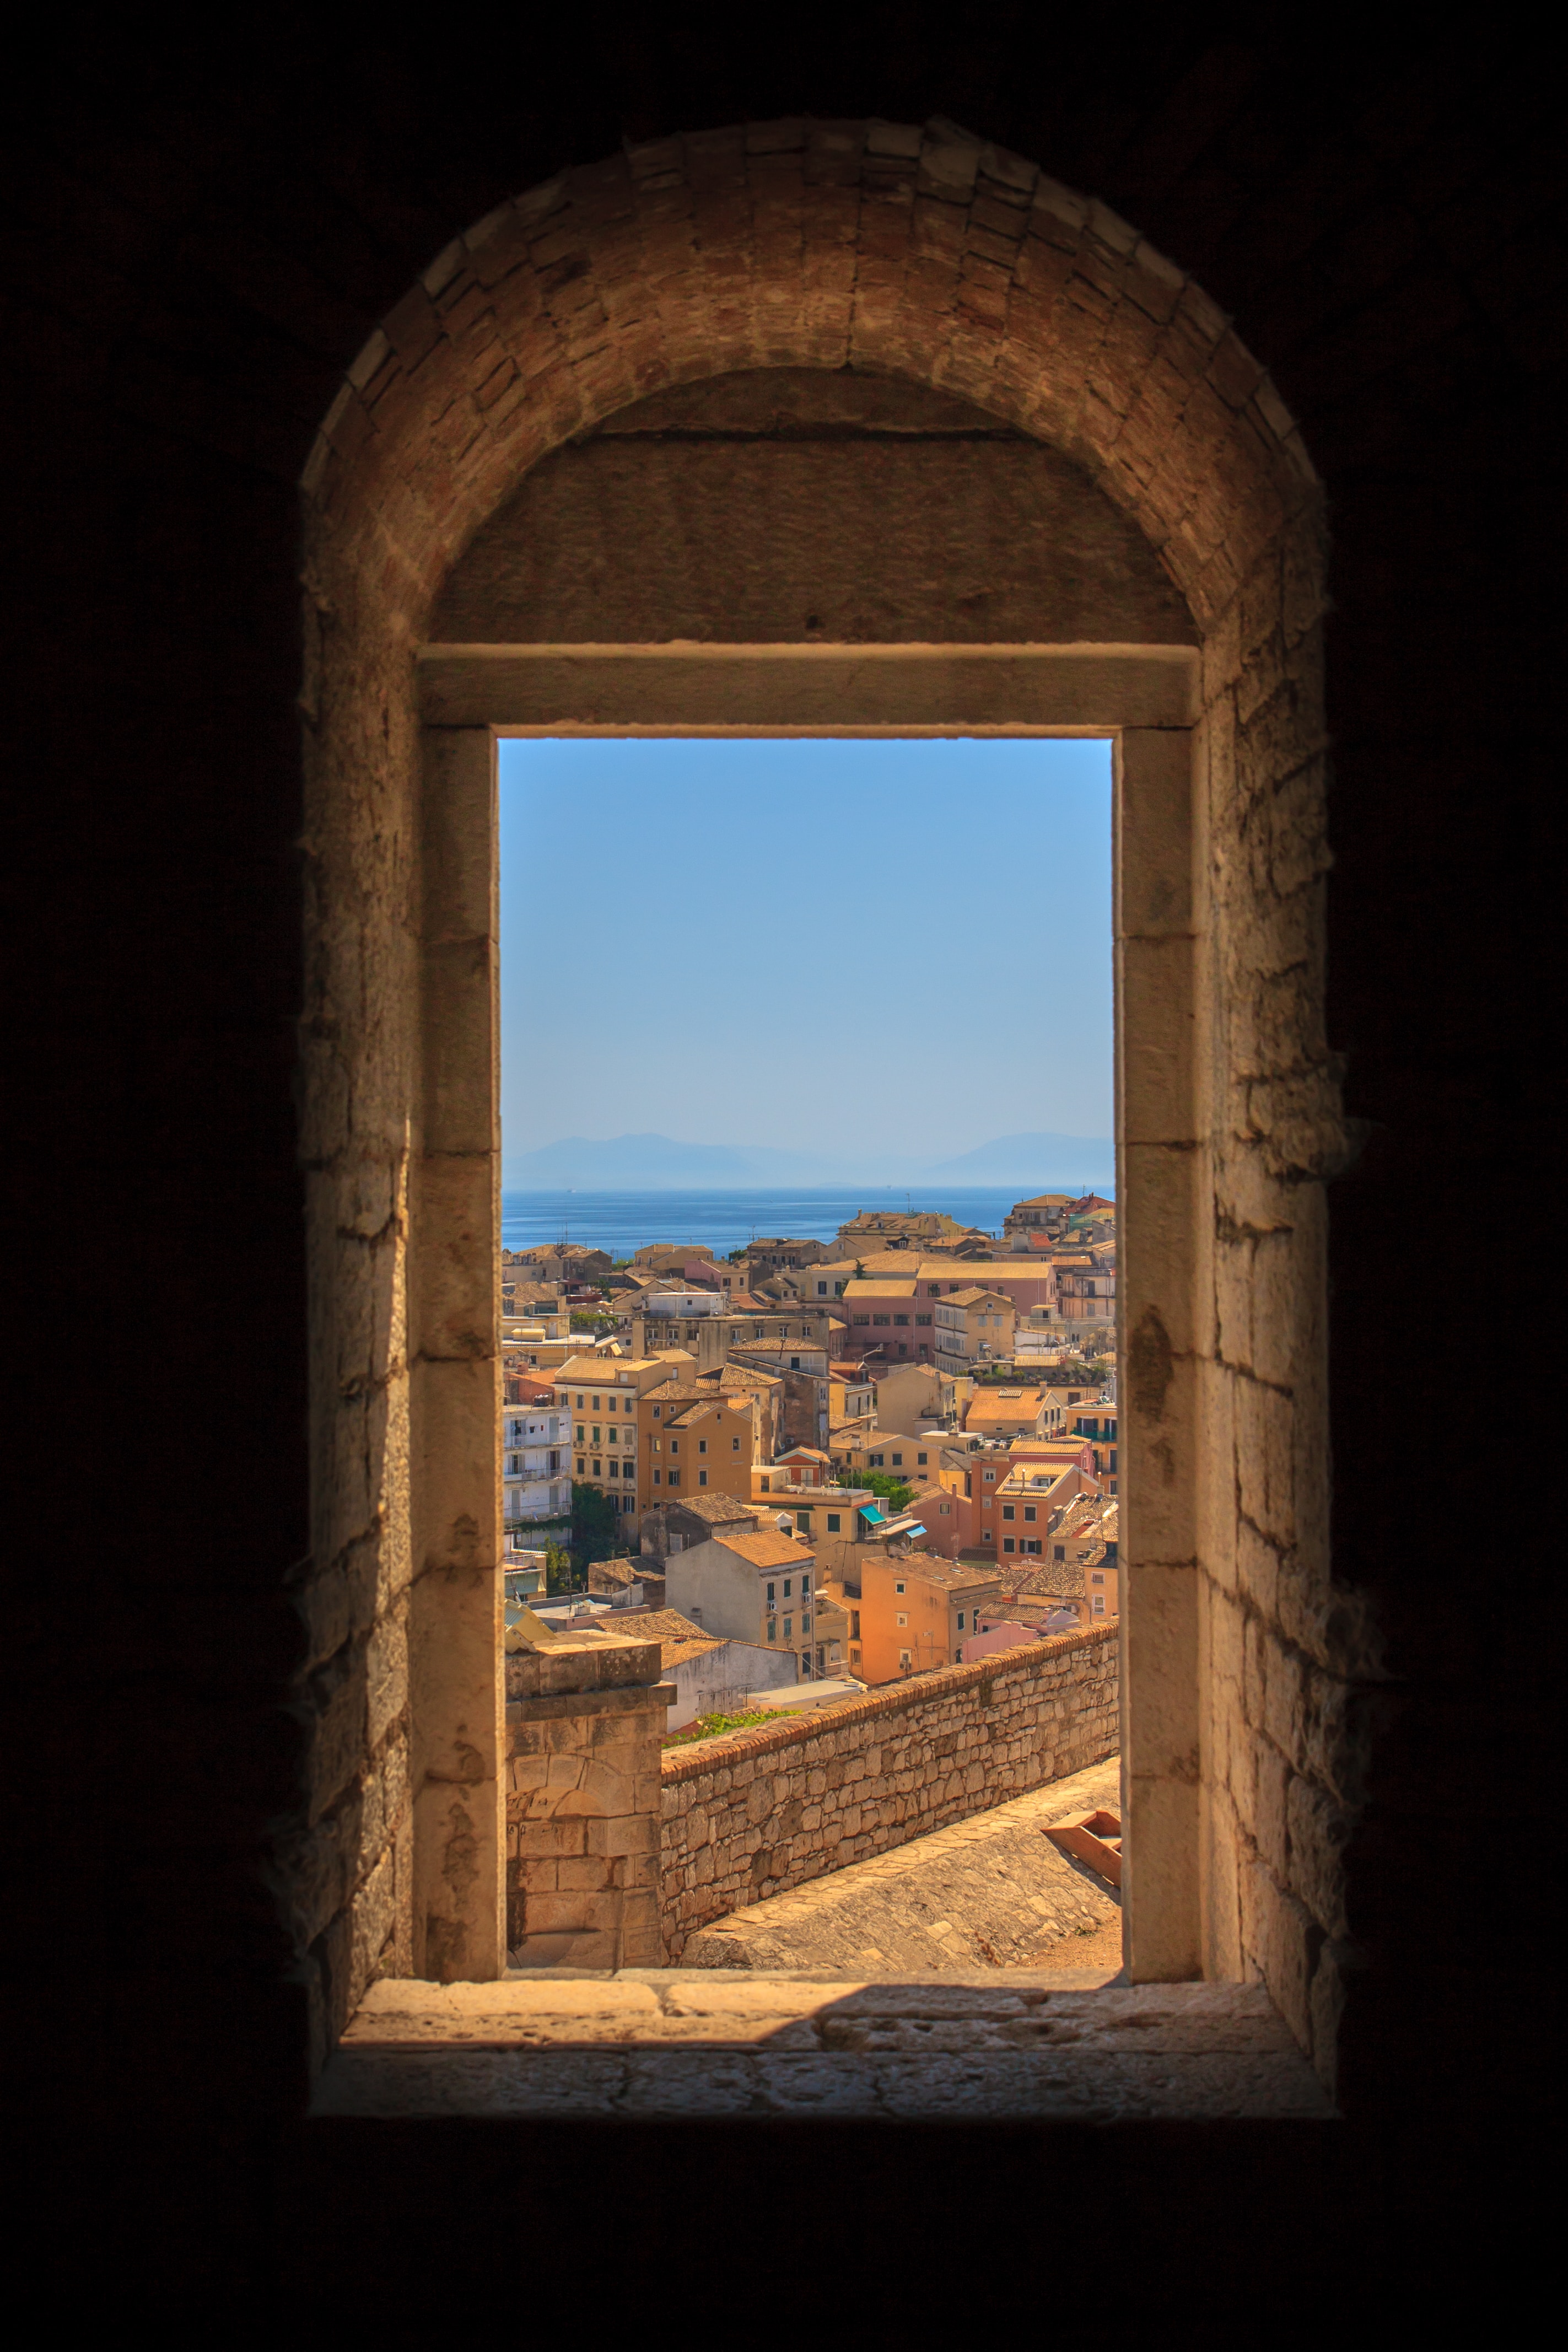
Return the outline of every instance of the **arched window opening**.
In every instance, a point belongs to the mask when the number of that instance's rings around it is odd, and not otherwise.
[[[1321,1021],[1322,512],[1310,463],[1275,392],[1202,291],[1103,207],[946,127],[800,124],[658,142],[531,190],[451,244],[365,346],[326,422],[304,478],[309,955],[303,1057],[312,1242],[316,1573],[342,1595],[333,1688],[358,1694],[361,1764],[330,1813],[340,1864],[310,1923],[329,2033],[378,1975],[485,1980],[506,1967],[497,1419],[494,762],[497,733],[553,728],[1105,732],[1115,740],[1127,1894],[1134,1977],[1261,1980],[1326,2076],[1338,2004],[1333,1858],[1358,1626],[1333,1594],[1327,1554],[1322,1181],[1342,1149],[1337,1097]],[[695,437],[767,390],[754,440],[727,427],[737,481],[766,445],[810,449],[818,487],[737,562],[691,506]],[[943,439],[973,513],[1012,518],[986,577],[920,576],[918,526],[866,540],[915,445]]]

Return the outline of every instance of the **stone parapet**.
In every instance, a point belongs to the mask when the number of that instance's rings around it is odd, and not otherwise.
[[[657,1964],[661,1955],[659,1904],[659,1745],[674,1688],[660,1682],[660,1644],[585,1629],[509,1652],[506,1659],[507,1842],[507,1941],[512,1965],[605,1968]]]
[[[1012,1799],[1114,1753],[1119,1735],[1118,1630],[1114,1622],[946,1669],[811,1715],[673,1752],[662,1763],[661,1898],[665,1954],[674,1962],[695,1930],[726,1915]]]

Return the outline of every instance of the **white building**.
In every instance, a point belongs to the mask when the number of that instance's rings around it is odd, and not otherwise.
[[[695,1318],[730,1313],[730,1301],[720,1293],[698,1287],[662,1289],[643,1294],[638,1303],[641,1311],[652,1321],[656,1318]]]
[[[503,1525],[509,1537],[513,1530],[565,1515],[571,1509],[570,1419],[552,1405],[507,1405],[503,1408],[501,1426]]]

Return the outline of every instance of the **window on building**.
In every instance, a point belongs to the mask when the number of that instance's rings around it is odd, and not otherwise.
[[[708,1483],[708,1475],[706,1469],[699,1470],[699,1486],[706,1487]]]
[[[578,1456],[576,1465],[577,1475],[580,1478],[585,1475],[585,1457]]]
[[[905,1592],[905,1585],[904,1581],[896,1580],[894,1587],[895,1593],[902,1594]]]
[[[791,1615],[786,1615],[783,1620],[783,1638],[787,1643],[793,1638],[793,1621]]]
[[[908,1625],[908,1612],[900,1612],[895,1614],[896,1624],[901,1628]]]
[[[776,1643],[778,1638],[777,1618],[770,1618],[767,1624],[767,1639],[769,1643]]]
[[[698,1440],[698,1447],[699,1454],[706,1454],[707,1452],[707,1442],[706,1439]]]
[[[1016,1517],[1015,1507],[1012,1504],[1004,1504],[1001,1508],[1001,1515],[1004,1521],[1012,1521]]]
[[[1026,1523],[1037,1521],[1037,1509],[1035,1506],[1024,1506],[1024,1518]]]
[[[1011,1553],[1015,1549],[1015,1538],[1008,1535],[1003,1540],[1003,1549],[1005,1552]]]
[[[965,1612],[961,1610],[956,1612],[956,1622],[957,1630],[962,1633],[965,1626]]]
[[[841,1533],[841,1515],[837,1513],[828,1513],[826,1521],[827,1530],[831,1533]]]

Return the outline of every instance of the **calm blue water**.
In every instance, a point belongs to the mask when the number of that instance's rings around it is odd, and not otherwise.
[[[514,1250],[563,1238],[625,1258],[639,1247],[659,1242],[706,1243],[721,1257],[758,1235],[784,1235],[831,1241],[840,1226],[862,1210],[914,1208],[944,1212],[961,1223],[999,1234],[1004,1216],[1020,1195],[1018,1186],[904,1191],[875,1188],[855,1191],[826,1189],[591,1192],[504,1192],[502,1198],[502,1244]]]

